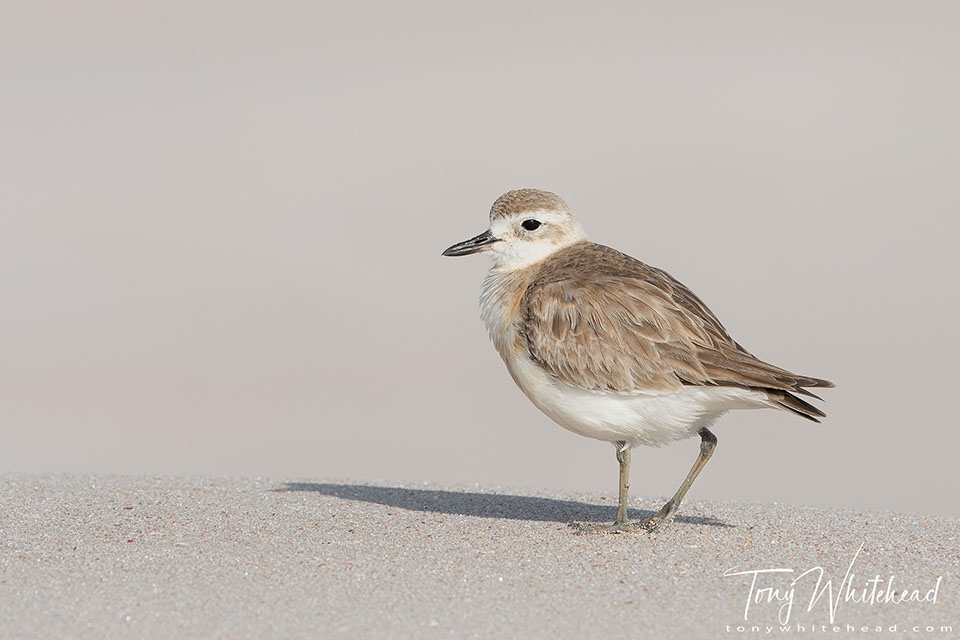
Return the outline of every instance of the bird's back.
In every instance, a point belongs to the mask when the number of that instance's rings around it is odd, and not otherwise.
[[[734,341],[719,320],[695,294],[669,274],[604,245],[583,241],[554,253],[527,274],[516,307],[517,332],[532,360],[563,382],[586,390],[615,392],[680,390],[686,386],[733,387],[765,391],[776,405],[812,420],[825,414],[792,393],[814,396],[803,388],[833,386],[825,380],[801,376],[759,360]]]

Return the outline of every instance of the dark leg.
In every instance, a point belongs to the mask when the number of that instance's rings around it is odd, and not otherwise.
[[[576,529],[578,534],[599,533],[621,533],[636,530],[636,525],[627,521],[627,511],[629,484],[630,462],[630,446],[624,441],[615,441],[617,460],[619,464],[619,484],[618,507],[615,523],[604,525],[596,523],[570,523]]]
[[[695,463],[687,475],[683,483],[673,497],[659,510],[653,515],[636,524],[641,528],[652,531],[670,522],[673,518],[687,492],[712,454],[717,444],[717,437],[706,428],[702,428],[699,432],[702,440],[700,453]]]
[[[619,477],[618,509],[615,524],[625,524],[627,521],[627,510],[631,453],[630,448],[625,441],[617,441],[615,444],[617,451],[616,455],[620,468]]]

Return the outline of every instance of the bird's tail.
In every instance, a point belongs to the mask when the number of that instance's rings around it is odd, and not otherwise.
[[[767,394],[771,401],[778,407],[784,409],[809,420],[819,423],[819,419],[827,416],[823,411],[806,401],[798,397],[794,393],[800,394],[822,400],[819,396],[809,391],[805,387],[822,388],[832,388],[835,384],[826,380],[801,376],[797,376],[793,392],[777,389],[768,389]]]
[[[827,416],[823,411],[789,392],[778,390],[769,390],[767,393],[771,401],[778,407],[784,409],[809,420],[820,423],[820,418]]]

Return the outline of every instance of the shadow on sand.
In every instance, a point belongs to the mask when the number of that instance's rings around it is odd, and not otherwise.
[[[574,521],[597,522],[612,522],[616,514],[616,505],[594,505],[582,502],[536,497],[499,494],[345,484],[315,483],[301,483],[293,482],[272,491],[281,492],[299,491],[313,492],[348,500],[379,504],[414,511],[464,515],[477,517],[565,523]],[[680,514],[675,517],[676,523],[726,527],[732,527],[712,517],[688,516]],[[651,510],[629,509],[629,519],[640,519],[653,514]]]

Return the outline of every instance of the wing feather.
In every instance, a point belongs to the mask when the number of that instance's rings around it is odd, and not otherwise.
[[[733,340],[717,318],[694,293],[666,273],[602,245],[581,243],[550,258],[524,293],[522,330],[531,357],[562,381],[581,388],[600,391],[676,390],[688,385],[732,386],[811,394],[802,388],[832,386],[828,381],[793,374],[756,358]],[[805,409],[806,402],[789,400],[791,410]]]

